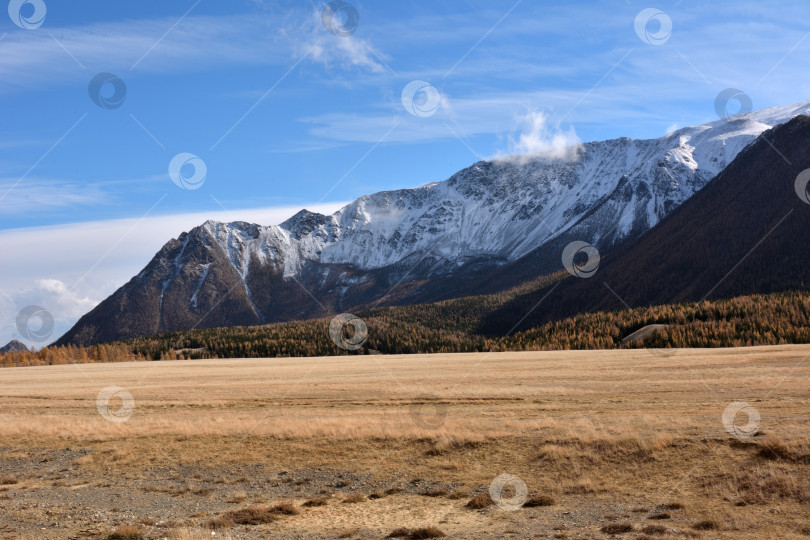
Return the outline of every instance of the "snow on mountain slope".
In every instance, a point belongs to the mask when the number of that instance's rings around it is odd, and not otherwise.
[[[625,138],[583,144],[575,162],[542,159],[479,162],[446,180],[416,188],[381,192],[362,197],[328,217],[303,211],[280,226],[251,226],[247,232],[232,224],[206,224],[244,278],[250,257],[282,263],[287,276],[296,274],[305,261],[349,264],[364,270],[380,268],[429,253],[458,265],[477,258],[516,259],[577,225],[591,244],[607,246],[649,228],[702,187],[761,133],[800,114],[810,114],[810,103],[767,109],[676,131],[659,139],[639,140]],[[594,212],[601,205],[608,205],[610,212]]]
[[[328,217],[303,210],[276,227],[241,222],[225,223],[210,221],[168,242],[142,272],[83,317],[58,343],[86,345],[191,328],[242,325],[312,318],[371,305],[431,301],[513,285],[560,268],[563,248],[572,240],[586,241],[602,251],[643,234],[703,187],[763,132],[810,110],[810,103],[759,111],[680,130],[658,139],[640,140],[625,138],[584,144],[576,149],[576,160],[567,161],[532,158],[479,162],[442,182],[363,196]]]

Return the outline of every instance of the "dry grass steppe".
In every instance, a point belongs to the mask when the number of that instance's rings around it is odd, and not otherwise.
[[[648,350],[576,351],[141,362],[0,369],[0,538],[190,539],[195,538],[808,538],[810,533],[810,345],[730,349],[680,349],[661,354]],[[747,404],[727,431],[723,413],[739,402]]]

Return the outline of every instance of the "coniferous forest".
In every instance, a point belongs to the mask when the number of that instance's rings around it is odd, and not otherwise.
[[[87,347],[48,347],[38,351],[8,353],[0,357],[0,365],[6,367],[82,363],[215,358],[303,357],[348,354],[396,354],[586,349],[700,347],[726,347],[810,343],[810,292],[792,292],[745,296],[729,299],[639,308],[613,312],[586,313],[528,330],[504,335],[491,335],[480,325],[484,317],[516,294],[514,290],[509,293],[471,297],[419,305],[377,308],[356,313],[368,326],[368,335],[363,347],[356,351],[345,351],[334,344],[328,333],[330,318],[259,326],[198,329]],[[627,336],[652,323],[669,325],[638,342],[622,343]]]

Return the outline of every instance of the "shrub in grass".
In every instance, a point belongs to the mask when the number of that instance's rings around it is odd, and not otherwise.
[[[720,524],[713,520],[704,520],[693,524],[692,528],[696,530],[716,530],[720,528]]]
[[[612,535],[622,534],[631,532],[635,531],[633,525],[629,523],[612,523],[614,524],[609,524],[602,527],[602,532]]]
[[[281,502],[270,508],[270,510],[275,513],[286,515],[300,515],[300,510],[291,503],[287,502]]]
[[[531,508],[532,507],[536,507],[553,506],[556,502],[554,498],[550,496],[544,495],[536,495],[527,499],[523,506]]]
[[[277,520],[279,515],[296,515],[300,514],[300,510],[288,502],[283,502],[271,507],[262,507],[256,506],[228,512],[222,517],[240,525],[258,525],[266,523],[271,523]]]
[[[251,507],[233,511],[226,513],[223,517],[230,520],[236,524],[241,525],[257,525],[274,522],[278,519],[277,514],[273,512],[268,508],[264,507]]]
[[[412,530],[409,537],[410,540],[421,540],[426,539],[441,538],[446,536],[442,531],[435,527],[428,527],[426,528],[420,528]]]
[[[437,538],[442,538],[446,536],[442,531],[435,527],[428,527],[424,528],[412,529],[402,528],[398,528],[388,535],[388,538],[405,538],[409,540],[421,540]]]
[[[142,540],[145,538],[139,528],[132,526],[124,526],[118,528],[107,536],[104,540]]]
[[[244,491],[239,491],[232,494],[226,501],[228,503],[236,504],[244,502],[247,498],[247,493]]]
[[[482,493],[473,497],[465,506],[472,509],[482,509],[494,504],[488,493]]]

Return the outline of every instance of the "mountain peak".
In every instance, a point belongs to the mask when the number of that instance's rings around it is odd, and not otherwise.
[[[535,291],[515,299],[491,315],[484,325],[493,333],[510,329],[519,321],[518,331],[539,326],[550,321],[584,313],[608,312],[627,308],[680,303],[795,290],[807,290],[810,256],[805,248],[806,231],[810,228],[810,207],[796,192],[796,180],[799,174],[810,167],[810,154],[805,150],[810,142],[810,116],[800,115],[764,133],[738,155],[733,162],[690,199],[671,213],[657,226],[623,249],[615,250],[598,271],[598,279],[569,279],[555,289],[554,304],[523,317],[546,291]]]
[[[24,352],[29,351],[28,347],[20,341],[16,340],[9,341],[9,343],[2,347],[0,347],[0,354],[8,353],[13,352]]]
[[[644,140],[626,138],[584,143],[576,161],[533,159],[477,162],[443,181],[416,188],[378,192],[360,197],[329,217],[303,209],[278,226],[210,221],[166,245],[134,283],[127,284],[78,323],[60,342],[87,343],[192,327],[263,323],[317,316],[381,302],[430,301],[438,297],[445,298],[491,271],[532,255],[531,278],[558,269],[562,249],[572,241],[585,241],[603,252],[641,236],[705,186],[762,133],[801,114],[810,113],[810,102],[787,107],[768,109],[678,131],[678,135]]]
[[[326,224],[331,218],[325,215],[307,210],[303,209],[282,223],[279,227],[288,231],[296,238],[301,238],[311,233],[317,228]]]

